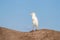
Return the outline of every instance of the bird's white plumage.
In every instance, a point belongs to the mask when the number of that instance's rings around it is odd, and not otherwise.
[[[38,31],[38,20],[36,16],[35,12],[32,12],[31,16],[32,14],[32,22],[34,28],[35,26]]]

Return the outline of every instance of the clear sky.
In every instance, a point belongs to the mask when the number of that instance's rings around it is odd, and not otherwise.
[[[36,12],[36,14],[39,20],[39,28],[42,29],[50,29],[60,31],[60,0],[0,0],[0,26],[4,27],[15,30],[22,31],[28,31],[32,30],[32,20],[30,15],[28,15],[32,12]]]

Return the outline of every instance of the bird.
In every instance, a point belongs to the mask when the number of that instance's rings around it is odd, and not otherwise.
[[[37,31],[38,29],[39,31],[38,24],[38,19],[35,12],[33,12],[30,14],[32,17],[32,21],[33,29],[33,31],[35,26]]]

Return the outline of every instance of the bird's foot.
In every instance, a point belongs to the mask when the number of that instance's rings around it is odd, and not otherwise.
[[[34,32],[34,30],[29,31],[32,32]]]
[[[35,31],[39,31],[37,28]]]

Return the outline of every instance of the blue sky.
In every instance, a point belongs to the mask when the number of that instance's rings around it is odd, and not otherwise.
[[[0,0],[0,26],[4,27],[15,30],[20,31],[28,31],[32,30],[32,20],[30,15],[28,15],[32,12],[36,12],[36,14],[39,20],[39,28],[42,29],[50,29],[60,31],[60,0]]]

